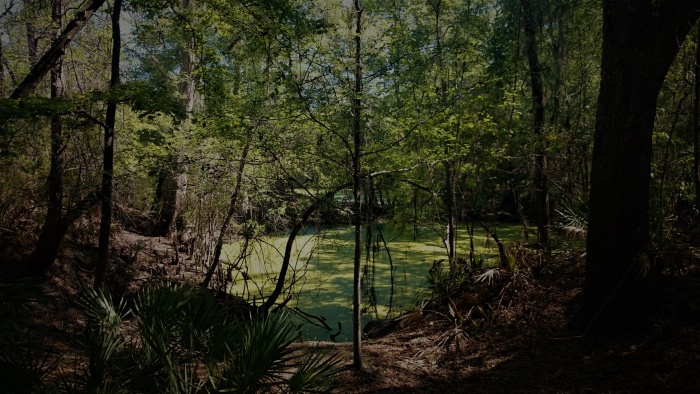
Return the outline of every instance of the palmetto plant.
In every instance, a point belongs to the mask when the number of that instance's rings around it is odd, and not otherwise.
[[[162,284],[142,291],[129,313],[121,304],[116,307],[109,297],[89,290],[81,302],[92,328],[86,339],[89,359],[82,390],[91,392],[166,393],[227,392],[240,393],[325,391],[333,387],[333,377],[339,370],[339,358],[314,352],[306,353],[292,348],[298,334],[283,312],[264,317],[250,317],[229,316],[206,289],[187,285]],[[134,317],[129,321],[124,320],[130,312]]]
[[[110,382],[106,376],[111,361],[117,352],[121,349],[125,342],[120,332],[121,324],[128,313],[123,302],[117,305],[114,304],[110,296],[88,288],[83,290],[78,303],[83,309],[88,321],[85,336],[82,342],[87,351],[88,361],[83,374],[85,391],[93,392],[106,389],[105,384]]]
[[[333,377],[339,370],[339,359],[333,355],[329,357],[317,352],[306,353],[297,351],[291,346],[298,335],[294,326],[290,323],[285,314],[275,314],[265,318],[246,321],[240,327],[240,340],[231,347],[222,371],[214,383],[219,392],[256,393],[274,388],[281,391],[298,392],[310,392],[329,391],[333,386]]]
[[[588,212],[587,203],[580,201],[574,204],[563,204],[556,211],[560,219],[559,227],[563,230],[566,236],[571,239],[585,239],[587,234],[588,220]]]
[[[55,392],[55,388],[50,387],[44,383],[44,378],[56,369],[59,360],[49,348],[36,339],[37,335],[28,323],[26,317],[31,310],[40,306],[47,298],[40,283],[36,281],[17,281],[10,283],[0,282],[0,338],[0,392],[7,393]]]

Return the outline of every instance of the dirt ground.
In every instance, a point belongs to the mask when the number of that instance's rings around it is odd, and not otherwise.
[[[516,294],[507,305],[501,305],[483,326],[462,330],[443,315],[426,311],[413,313],[398,329],[381,338],[364,340],[362,344],[365,367],[360,373],[350,366],[353,360],[352,343],[305,342],[299,345],[318,347],[338,352],[348,366],[340,375],[338,393],[537,393],[683,393],[700,392],[700,315],[700,265],[697,261],[687,262],[662,276],[658,317],[648,330],[614,339],[599,339],[581,336],[568,326],[576,309],[584,277],[582,256],[572,255],[558,257],[544,266],[521,294]],[[163,238],[147,237],[121,230],[114,237],[112,267],[108,275],[114,293],[132,294],[144,285],[164,280],[200,280],[203,274],[186,255],[179,254],[176,262],[173,244]],[[70,353],[74,345],[72,338],[82,331],[85,324],[75,304],[80,283],[90,283],[90,251],[71,248],[69,243],[52,272],[50,288],[54,299],[42,314],[42,321],[47,321],[55,344],[61,353]],[[456,342],[454,338],[464,339],[460,350]]]

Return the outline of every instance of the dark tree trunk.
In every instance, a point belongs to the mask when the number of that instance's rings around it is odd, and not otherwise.
[[[36,247],[21,263],[21,267],[18,268],[19,275],[40,278],[46,275],[57,256],[69,227],[73,222],[98,201],[98,194],[92,194],[86,197],[64,214],[63,209],[63,181],[65,169],[65,151],[67,147],[66,139],[63,133],[62,120],[60,115],[53,115],[50,122],[50,137],[51,141],[50,156],[50,167],[47,181],[48,199],[47,213],[39,235]],[[63,96],[63,75],[62,66],[63,58],[62,51],[51,63],[55,65],[51,70],[51,98],[56,99]],[[63,27],[63,5],[62,0],[52,0],[52,17],[60,35],[54,42],[58,42],[68,29]],[[29,92],[18,87],[14,92]]]
[[[587,247],[586,275],[581,316],[589,334],[610,335],[639,324],[648,310],[651,295],[650,286],[654,273],[647,254],[650,240],[649,229],[649,208],[652,135],[658,94],[671,63],[690,28],[697,18],[699,2],[632,0],[625,1],[613,0],[603,2],[603,45],[600,89],[597,112],[590,191],[590,211]]]
[[[363,354],[361,348],[362,324],[361,317],[361,252],[362,240],[361,233],[362,229],[361,200],[360,196],[361,186],[361,157],[362,125],[361,121],[362,109],[361,95],[363,86],[362,81],[361,45],[362,29],[362,18],[363,10],[360,4],[360,0],[354,0],[354,8],[356,16],[354,69],[354,81],[352,110],[353,116],[352,130],[353,134],[353,181],[355,240],[354,257],[353,292],[353,355],[354,367],[361,371],[364,367]]]
[[[538,233],[539,242],[549,251],[549,208],[548,175],[546,145],[543,136],[543,127],[545,118],[543,76],[537,49],[537,36],[532,3],[528,0],[521,0],[523,12],[526,49],[530,74],[533,118],[533,130],[536,140],[534,182],[536,190],[536,198]]]
[[[695,206],[698,211],[700,211],[700,26],[696,26],[696,34],[695,46],[696,46],[694,70],[694,86],[693,109],[693,132],[694,140],[693,153],[694,157],[693,172],[693,176],[695,191]]]
[[[78,11],[73,18],[61,31],[45,54],[36,63],[25,78],[13,92],[10,97],[12,99],[17,99],[25,97],[32,93],[43,78],[51,69],[53,65],[62,59],[65,49],[70,43],[73,38],[87,23],[92,15],[106,0],[87,0]]]
[[[0,39],[0,98],[4,98],[5,94],[4,84],[4,54],[2,45],[2,41]]]
[[[117,105],[116,101],[110,101],[107,105],[104,132],[103,163],[103,168],[101,190],[101,216],[98,251],[95,270],[94,289],[98,290],[102,288],[104,283],[107,264],[112,215],[114,143],[114,130]],[[110,87],[113,88],[119,85],[120,59],[121,50],[120,19],[122,0],[115,0],[112,13],[112,50]]]
[[[447,234],[446,243],[450,271],[450,275],[456,275],[456,223],[455,190],[455,160],[449,159],[444,162],[446,182],[445,185],[445,202],[447,221],[446,236]],[[446,153],[449,154],[448,150],[446,148]]]
[[[37,57],[38,39],[36,36],[36,32],[34,28],[33,21],[29,20],[25,23],[25,32],[27,40],[28,54],[29,61],[31,66],[35,65],[37,61]],[[23,3],[25,9],[29,8],[30,9],[35,6],[31,4],[29,0],[24,0]]]
[[[33,277],[41,277],[46,273],[55,259],[60,248],[68,226],[64,224],[62,219],[63,211],[63,180],[65,168],[65,156],[66,142],[63,133],[62,116],[57,114],[50,118],[50,135],[51,145],[50,168],[47,182],[48,196],[48,204],[46,216],[39,236],[36,249],[32,252],[24,262],[27,273]],[[63,96],[63,73],[62,69],[63,57],[59,56],[56,60],[54,66],[51,70],[51,98],[56,99]],[[62,19],[63,9],[62,0],[52,0],[52,19],[57,28],[57,35],[62,29]]]

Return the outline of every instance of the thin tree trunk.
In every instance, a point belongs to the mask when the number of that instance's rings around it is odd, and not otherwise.
[[[220,258],[224,242],[224,239],[232,218],[238,205],[244,170],[250,146],[250,141],[248,141],[244,147],[240,158],[236,181],[233,192],[230,198],[229,207],[216,242],[213,259],[211,264],[206,273],[204,279],[200,285],[204,287],[208,287],[212,277],[220,263]]]
[[[28,20],[25,24],[25,33],[27,40],[28,56],[31,67],[37,63],[37,55],[38,41],[32,20]],[[31,4],[29,0],[23,0],[23,4],[26,9],[30,9],[35,6]]]
[[[449,159],[444,162],[446,182],[445,185],[446,201],[445,208],[446,206],[447,223],[446,236],[447,248],[450,270],[450,275],[454,275],[456,272],[456,225],[455,192],[454,181],[455,169],[454,171],[455,164],[454,160]],[[448,149],[445,152],[449,154]]]
[[[693,154],[694,158],[693,171],[693,175],[695,190],[695,205],[697,210],[700,211],[700,26],[696,26],[696,40],[695,45],[696,47],[694,68],[694,86],[693,109],[693,135],[694,139]]]
[[[355,45],[355,68],[352,111],[353,115],[353,175],[353,183],[355,234],[353,289],[353,355],[354,367],[359,370],[364,369],[363,356],[361,346],[362,324],[361,317],[361,250],[362,242],[361,233],[362,229],[361,202],[361,143],[362,139],[361,116],[362,73],[361,52],[362,20],[363,9],[360,4],[360,0],[354,0],[354,9],[356,14]]]
[[[450,270],[450,275],[456,274],[456,212],[455,195],[456,161],[450,157],[452,153],[449,146],[444,147],[445,160],[443,164],[445,172],[445,184],[444,205],[447,218],[445,244],[447,252]],[[439,81],[438,95],[441,105],[446,105],[446,88],[447,82],[443,75],[443,60],[441,36],[441,10],[442,0],[438,0],[430,3],[435,14],[434,26],[436,38],[436,54],[438,67]]]
[[[62,215],[63,201],[63,181],[65,169],[65,157],[66,141],[63,131],[62,116],[58,114],[51,116],[50,123],[51,154],[50,165],[50,169],[48,181],[48,206],[46,218],[43,228],[47,230],[46,234],[52,234],[57,237],[62,237],[59,228]],[[50,73],[51,83],[51,99],[57,99],[63,97],[63,58],[61,55],[57,60],[53,68]],[[59,30],[62,28],[62,19],[63,7],[62,0],[52,0],[51,4],[52,8],[52,20]],[[53,241],[47,243],[53,246],[61,243]],[[40,242],[38,247],[43,247]]]
[[[102,288],[104,284],[108,257],[109,241],[111,230],[112,213],[114,144],[115,121],[117,105],[116,101],[110,101],[107,105],[104,133],[103,164],[101,191],[101,216],[98,251],[93,289],[98,290]],[[112,13],[112,51],[110,87],[114,88],[120,84],[120,60],[121,48],[120,17],[122,0],[115,0]]]
[[[2,44],[2,40],[0,40],[0,97],[4,99],[5,93],[4,72],[4,53]],[[0,34],[2,33],[0,30]]]
[[[533,117],[533,130],[536,140],[535,166],[534,181],[536,192],[536,199],[538,226],[538,234],[539,242],[549,251],[549,206],[548,177],[546,144],[543,137],[543,126],[545,117],[544,104],[544,92],[541,67],[538,56],[536,30],[532,5],[529,0],[521,0],[523,12],[526,49],[530,73]]]
[[[61,115],[57,114],[50,117],[50,168],[47,182],[48,194],[48,204],[46,216],[41,230],[35,251],[31,254],[25,262],[27,270],[30,276],[37,277],[43,276],[55,259],[67,229],[62,227],[63,195],[63,180],[65,169],[65,156],[66,142],[63,134],[62,119]],[[51,99],[57,99],[63,96],[63,72],[62,67],[63,57],[61,56],[56,59],[55,65],[51,70],[50,76],[51,80]],[[62,0],[52,0],[51,4],[52,10],[52,20],[57,29],[57,35],[62,29],[62,21],[63,7]]]
[[[87,23],[93,14],[106,0],[86,0],[70,22],[61,31],[47,51],[32,68],[26,77],[17,87],[10,96],[11,99],[17,99],[25,97],[32,93],[43,78],[51,69],[54,64],[61,61],[65,50],[73,38]]]
[[[65,169],[65,151],[67,147],[66,139],[63,133],[62,120],[60,115],[53,115],[50,121],[50,138],[51,142],[50,155],[50,167],[47,181],[48,199],[47,213],[39,235],[36,247],[29,255],[24,258],[19,269],[19,275],[40,278],[46,275],[57,256],[69,227],[72,223],[98,201],[98,193],[90,194],[63,215],[63,181]],[[51,70],[51,96],[54,100],[63,96],[63,77],[62,66],[63,60],[62,51],[51,63],[55,65]],[[63,27],[63,7],[62,0],[52,0],[52,18],[57,27],[57,31],[63,36],[68,29]],[[24,91],[17,88],[15,93]],[[60,36],[54,42],[61,41]]]

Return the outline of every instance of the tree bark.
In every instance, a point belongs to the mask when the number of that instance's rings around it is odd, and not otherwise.
[[[44,77],[54,65],[62,59],[65,50],[73,38],[87,23],[94,12],[98,10],[105,0],[87,0],[78,11],[70,22],[62,29],[60,34],[55,38],[51,46],[48,50],[33,66],[29,73],[21,83],[17,87],[10,96],[11,99],[17,99],[25,97],[32,93]]]
[[[354,71],[354,81],[352,110],[353,118],[352,126],[353,136],[353,182],[355,239],[354,256],[353,291],[353,355],[354,367],[358,370],[364,370],[363,355],[361,345],[362,328],[361,323],[361,270],[362,226],[361,203],[361,158],[362,126],[361,122],[362,110],[361,106],[362,84],[361,42],[362,30],[362,18],[363,10],[360,4],[360,0],[354,0],[354,8],[356,16],[355,42]]]
[[[48,199],[47,213],[39,235],[36,247],[31,253],[22,260],[18,275],[39,278],[43,278],[51,267],[57,256],[69,227],[72,223],[98,201],[98,194],[96,193],[87,196],[63,214],[63,183],[65,168],[65,151],[67,147],[66,139],[63,133],[62,120],[60,115],[53,115],[50,121],[50,167],[47,181]],[[51,69],[51,98],[56,99],[63,96],[63,72],[62,68],[63,58],[61,50],[55,59],[50,62],[55,66]],[[69,28],[63,26],[63,0],[52,0],[52,18],[57,28],[57,39],[53,41],[57,43]],[[29,92],[18,87],[15,92]]]
[[[117,102],[110,100],[107,105],[104,132],[103,163],[103,168],[101,190],[101,216],[98,251],[93,289],[99,290],[103,287],[108,258],[109,240],[111,232],[113,184],[114,138]],[[110,87],[113,88],[120,84],[120,60],[121,48],[120,17],[122,0],[115,0],[112,13],[112,50]]]
[[[0,97],[4,97],[5,95],[5,91],[4,72],[4,53],[1,39],[0,42]],[[1,30],[0,34],[2,34]]]
[[[581,315],[588,334],[611,335],[638,325],[646,316],[652,295],[650,287],[655,272],[647,255],[650,241],[649,226],[649,206],[652,139],[657,97],[669,68],[691,26],[698,19],[698,1],[689,2],[638,0],[618,1],[608,0],[603,3],[603,41],[601,79],[596,121],[590,191],[590,213],[587,246],[586,275]]]
[[[695,191],[695,206],[698,211],[700,211],[700,25],[696,27],[695,53],[694,74],[694,86],[693,109],[693,135],[694,139],[693,152],[694,159],[693,166],[693,176]]]
[[[36,249],[43,249],[45,261],[36,260],[30,262],[37,265],[28,269],[35,276],[43,275],[55,259],[67,229],[62,227],[63,195],[63,180],[65,169],[65,157],[66,141],[63,133],[62,116],[57,114],[50,117],[50,134],[51,146],[50,167],[47,185],[48,189],[48,204],[47,211]],[[63,55],[56,59],[55,65],[51,70],[51,99],[57,99],[63,96]],[[62,0],[52,0],[52,20],[60,33],[62,27],[62,21],[63,7]]]
[[[183,149],[179,147],[173,153],[170,163],[170,168],[166,171],[167,177],[163,185],[162,199],[158,219],[158,233],[174,239],[180,229],[180,218],[185,209],[188,173],[188,166],[184,157]],[[186,115],[184,122],[177,128],[176,133],[186,133],[191,126],[191,121],[194,108],[195,92],[195,85],[193,76],[195,57],[191,34],[187,28],[182,30],[184,45],[181,52],[181,67],[179,91],[181,97],[180,102],[182,108]],[[191,13],[195,6],[195,0],[181,0],[184,12]]]
[[[542,70],[538,55],[536,30],[534,16],[534,11],[530,0],[520,0],[523,12],[526,49],[530,74],[533,118],[533,131],[536,141],[534,183],[536,190],[536,200],[539,243],[549,250],[549,226],[550,220],[549,207],[548,176],[546,143],[543,137],[543,128],[545,116],[544,99],[544,92]]]
[[[46,215],[41,229],[36,248],[24,261],[24,268],[29,276],[36,277],[42,277],[49,268],[55,259],[68,227],[62,224],[63,198],[63,180],[65,169],[65,156],[66,142],[63,134],[62,119],[61,115],[57,114],[50,117],[50,167],[47,181],[48,197],[48,203]],[[54,66],[51,70],[51,99],[57,99],[63,96],[63,73],[62,69],[63,57],[59,56],[56,60]],[[57,28],[57,35],[62,29],[62,14],[63,9],[62,0],[52,0],[52,20]]]

